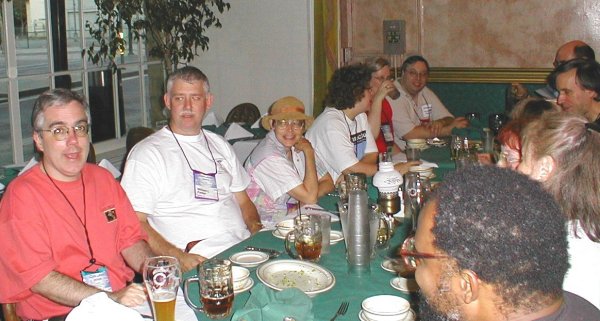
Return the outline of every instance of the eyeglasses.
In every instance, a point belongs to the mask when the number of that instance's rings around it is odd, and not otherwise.
[[[379,81],[379,82],[383,82],[387,80],[392,80],[394,79],[390,76],[386,77],[382,76],[374,76],[373,78]]]
[[[54,138],[54,139],[58,141],[62,141],[66,140],[70,132],[71,127],[77,137],[86,137],[88,134],[90,124],[80,124],[82,125],[71,126],[73,127],[63,126],[56,126],[49,129],[43,130],[45,129],[38,130],[38,132],[50,132]]]
[[[414,243],[414,236],[410,236],[403,242],[400,253],[404,260],[405,264],[415,269],[418,265],[418,261],[422,259],[437,259],[448,258],[448,256],[446,255],[428,253],[424,253],[416,251]]]
[[[278,129],[286,129],[290,127],[290,125],[293,130],[299,130],[303,128],[305,124],[305,120],[275,120],[275,127]]]
[[[407,73],[409,77],[414,78],[427,78],[428,76],[428,72],[417,72],[416,70],[412,69],[410,71],[409,69]]]

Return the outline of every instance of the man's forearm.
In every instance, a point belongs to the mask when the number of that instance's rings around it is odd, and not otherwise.
[[[58,272],[52,271],[31,288],[32,292],[39,294],[50,300],[62,305],[73,307],[78,305],[84,298],[102,291]]]
[[[147,222],[141,221],[141,225],[148,235],[148,243],[150,248],[153,253],[160,255],[164,255],[178,257],[178,258],[183,254],[183,250],[179,249],[174,245],[169,242],[161,235]]]
[[[122,255],[125,260],[129,266],[137,272],[142,274],[142,269],[146,258],[150,257],[155,256],[149,245],[146,241],[140,240],[122,251]]]

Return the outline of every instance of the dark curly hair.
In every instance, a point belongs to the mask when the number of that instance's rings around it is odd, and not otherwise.
[[[360,101],[364,96],[364,91],[370,88],[370,82],[374,69],[363,64],[356,64],[343,67],[336,70],[332,76],[328,84],[328,92],[325,98],[325,105],[331,107],[341,110],[353,108],[356,102]]]
[[[435,245],[456,260],[459,269],[468,269],[474,271],[481,280],[496,287],[498,296],[503,300],[505,308],[536,310],[542,304],[562,296],[562,285],[565,273],[569,267],[567,249],[566,221],[554,199],[536,182],[514,171],[490,166],[471,166],[447,175],[435,194],[437,202],[437,213],[432,231],[435,238]]]

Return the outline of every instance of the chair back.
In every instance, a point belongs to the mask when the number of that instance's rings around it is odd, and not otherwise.
[[[258,120],[261,116],[260,112],[257,106],[251,103],[243,103],[234,107],[228,114],[226,118],[225,123],[234,123],[232,122],[241,123],[252,124]]]

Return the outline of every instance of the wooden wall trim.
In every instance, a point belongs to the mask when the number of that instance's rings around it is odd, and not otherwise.
[[[446,67],[440,67],[438,68],[431,68],[428,81],[433,82],[473,83],[510,83],[514,82],[538,84],[542,84],[546,82],[546,78],[553,69],[545,68],[468,68]]]

